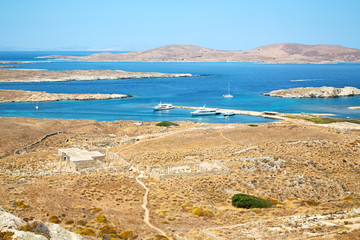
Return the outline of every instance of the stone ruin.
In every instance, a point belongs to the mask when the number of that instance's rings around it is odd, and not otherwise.
[[[103,161],[104,163],[105,159],[105,155],[97,151],[89,151],[81,149],[75,148],[69,148],[65,149],[59,149],[58,152],[58,157],[60,161],[60,167],[64,161],[66,165],[70,170],[74,171],[78,171],[89,168],[96,168],[101,167]]]
[[[151,177],[155,177],[161,181],[171,177],[190,177],[219,175],[226,175],[230,174],[230,169],[225,166],[218,161],[214,161],[212,162],[193,162],[183,163],[172,165],[163,165],[151,166],[147,167],[146,171]]]

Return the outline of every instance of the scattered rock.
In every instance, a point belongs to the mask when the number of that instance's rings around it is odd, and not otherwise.
[[[14,233],[13,238],[20,240],[49,240],[46,237],[29,231],[24,231],[18,230],[26,224],[23,220],[7,212],[2,208],[0,206],[0,232],[6,232],[6,231]],[[50,237],[50,240],[79,240],[84,239],[79,235],[69,231],[61,227],[60,225],[52,223],[47,223],[43,224],[39,224],[44,228],[42,231],[46,231]]]

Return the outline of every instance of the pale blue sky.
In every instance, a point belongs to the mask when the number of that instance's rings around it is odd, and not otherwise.
[[[191,44],[215,49],[234,50],[245,50],[268,44],[290,42],[308,44],[336,44],[360,49],[360,0],[355,0],[0,0],[0,26],[1,30],[0,45],[0,51],[10,47],[22,49],[99,50],[142,50],[172,44]]]

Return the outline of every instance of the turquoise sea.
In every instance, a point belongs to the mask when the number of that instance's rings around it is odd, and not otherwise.
[[[38,59],[34,57],[54,54],[73,55],[88,55],[94,52],[0,52],[0,60],[27,61],[27,63],[9,64],[13,67],[30,69],[69,70],[95,69],[104,70],[119,70],[145,72],[190,73],[199,77],[144,79],[56,82],[36,83],[0,83],[0,89],[8,89],[42,91],[53,93],[115,93],[130,94],[135,97],[125,99],[94,101],[76,101],[38,102],[39,110],[35,110],[36,103],[0,103],[0,116],[23,116],[41,118],[90,119],[101,121],[130,120],[144,121],[183,120],[223,123],[259,122],[272,121],[268,119],[240,115],[228,118],[221,116],[191,117],[190,110],[176,109],[166,112],[153,112],[152,107],[160,102],[186,106],[202,106],[206,104],[207,107],[262,111],[274,111],[292,113],[330,113],[342,118],[360,118],[360,111],[347,109],[348,106],[360,106],[360,96],[325,99],[290,99],[264,96],[260,94],[274,90],[299,87],[309,87],[332,86],[337,87],[352,86],[360,88],[360,64],[356,63],[326,64],[270,64],[218,62],[214,63],[162,63],[122,62],[77,62],[51,61],[44,59]],[[225,100],[222,95],[227,93],[228,84],[230,84],[230,91],[234,98]]]

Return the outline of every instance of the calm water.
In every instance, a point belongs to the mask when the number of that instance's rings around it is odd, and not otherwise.
[[[113,100],[93,101],[70,101],[38,103],[39,110],[35,110],[35,103],[16,103],[0,104],[0,116],[25,116],[41,118],[57,118],[92,119],[101,121],[126,120],[137,120],[141,121],[184,120],[225,123],[230,122],[264,122],[270,120],[246,116],[235,116],[227,119],[221,116],[191,117],[190,110],[175,109],[168,112],[153,112],[152,107],[161,101],[183,106],[201,106],[236,109],[262,111],[266,110],[293,113],[331,113],[341,117],[360,118],[360,111],[347,109],[348,106],[360,106],[360,96],[329,99],[289,99],[264,96],[260,94],[282,88],[332,86],[337,87],[352,86],[360,88],[360,64],[331,64],[327,65],[301,64],[265,64],[243,63],[151,63],[129,62],[63,62],[57,61],[47,62],[33,57],[53,54],[84,55],[89,55],[89,52],[0,52],[0,60],[9,60],[16,61],[25,60],[31,63],[10,64],[16,65],[20,68],[58,70],[79,70],[83,69],[116,70],[147,72],[188,73],[202,76],[187,78],[111,80],[93,81],[80,81],[45,83],[0,83],[0,89],[9,89],[43,91],[54,93],[117,93],[132,94],[133,98]],[[230,91],[234,98],[225,100],[222,95],[227,93],[228,82],[231,87]]]

